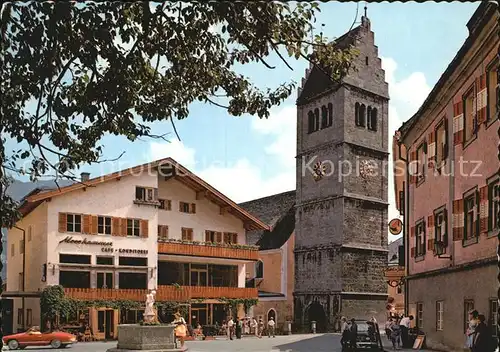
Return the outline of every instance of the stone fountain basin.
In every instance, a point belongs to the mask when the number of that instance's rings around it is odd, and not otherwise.
[[[152,352],[165,352],[184,351],[181,349],[177,349],[175,343],[175,332],[174,334],[175,325],[159,325],[143,326],[136,324],[124,324],[118,326],[118,343],[116,348],[107,349],[107,352],[116,352],[139,351],[137,350]]]

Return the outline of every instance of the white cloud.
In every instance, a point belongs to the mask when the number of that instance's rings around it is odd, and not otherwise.
[[[391,99],[389,105],[389,147],[391,154],[389,157],[388,188],[388,195],[390,204],[388,213],[389,219],[396,218],[400,218],[399,213],[395,206],[395,200],[393,176],[392,149],[392,137],[397,129],[417,111],[432,89],[427,83],[425,75],[421,72],[414,72],[401,80],[396,79],[396,74],[398,66],[394,59],[382,57],[382,66],[385,71],[386,77],[386,81],[389,85],[389,94]],[[397,237],[390,235],[389,241],[396,240]]]
[[[150,142],[150,160],[156,160],[171,157],[181,164],[187,168],[191,170],[195,167],[196,163],[195,156],[196,150],[184,145],[183,141],[174,140],[168,143],[166,142]]]

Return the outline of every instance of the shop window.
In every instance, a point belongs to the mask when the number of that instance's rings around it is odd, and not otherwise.
[[[113,273],[111,272],[98,272],[97,275],[97,288],[106,288],[110,289],[114,288],[113,281]]]
[[[436,304],[436,330],[439,331],[443,331],[443,325],[444,305],[444,301],[437,301]]]
[[[122,266],[147,266],[147,258],[135,257],[119,257],[119,265]]]
[[[464,111],[464,123],[465,129],[464,127],[465,140],[464,138],[465,144],[471,140],[475,137],[477,128],[477,118],[475,108],[475,88],[473,85],[469,90],[463,97]]]
[[[114,257],[102,256],[96,256],[96,264],[99,265],[114,265]]]
[[[79,214],[67,214],[66,217],[67,217],[66,222],[66,231],[68,232],[81,233],[82,227],[82,222],[81,215]]]
[[[59,263],[76,264],[91,264],[91,257],[90,255],[86,255],[66,254],[60,254],[59,257]]]
[[[140,237],[140,220],[136,219],[127,219],[127,236],[136,237]]]
[[[119,289],[147,289],[147,273],[140,273],[124,272],[120,272],[119,275]]]
[[[467,300],[464,300],[464,319],[463,330],[464,334],[466,332],[469,325],[469,312],[474,310],[475,304],[474,305],[474,300],[469,299],[465,299]]]
[[[494,120],[496,116],[498,107],[498,103],[500,100],[500,89],[498,85],[498,73],[499,63],[496,57],[494,62],[488,66],[487,71],[487,94],[488,100],[487,105],[488,103],[487,110],[487,118],[488,122]]]
[[[98,234],[105,235],[111,235],[112,231],[111,230],[112,222],[111,217],[99,216],[98,217]]]
[[[419,330],[423,329],[423,303],[420,302],[416,304],[417,309],[416,316],[417,314],[416,320],[416,324]]]
[[[144,309],[121,309],[120,314],[120,319],[121,324],[135,324],[140,323],[143,319],[143,315]]]
[[[86,271],[69,271],[61,270],[59,273],[59,284],[65,288],[90,288],[90,272]]]

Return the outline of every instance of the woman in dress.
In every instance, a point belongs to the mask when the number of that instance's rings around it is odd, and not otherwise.
[[[184,319],[178,311],[174,316],[175,318],[173,322],[176,325],[175,330],[175,334],[176,338],[180,341],[180,346],[182,349],[184,345],[184,341],[187,334],[187,325]]]
[[[466,348],[469,348],[472,352],[473,350],[474,343],[475,337],[475,330],[479,322],[478,319],[478,311],[474,310],[469,312],[469,323],[468,328],[466,332]]]

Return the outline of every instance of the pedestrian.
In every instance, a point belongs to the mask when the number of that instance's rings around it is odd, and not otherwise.
[[[258,332],[258,323],[256,319],[254,318],[256,317],[252,317],[252,319],[251,326],[253,330],[254,328],[253,332],[254,330],[255,337],[259,337]]]
[[[270,338],[272,334],[273,338],[275,338],[275,322],[273,317],[270,317],[269,321],[268,319],[268,328],[267,326],[268,332],[268,337]]]
[[[478,314],[478,324],[475,329],[474,339],[473,344],[472,351],[477,352],[493,352],[496,348],[494,340],[490,329],[485,322],[485,316],[482,314]]]
[[[262,338],[262,334],[264,329],[264,323],[262,318],[259,318],[258,327],[258,337],[261,338]]]
[[[474,339],[475,339],[476,327],[477,327],[479,323],[478,316],[479,314],[477,310],[471,310],[469,313],[469,322],[468,327],[466,331],[466,340],[465,347],[473,351]]]
[[[173,324],[176,325],[175,329],[175,333],[176,339],[180,341],[180,344],[181,350],[184,346],[184,341],[187,334],[187,326],[186,322],[179,312],[174,313],[174,319]]]
[[[244,333],[245,335],[249,335],[250,333],[250,319],[247,317],[245,317],[244,324]]]
[[[394,325],[392,317],[389,317],[385,324],[385,332],[388,340],[391,341],[391,337],[392,329],[391,330],[392,325]]]
[[[397,346],[397,348],[398,350],[401,346],[401,329],[399,321],[400,320],[396,317],[394,320],[394,323],[391,330],[391,337],[393,337],[395,345]]]
[[[235,334],[237,339],[241,339],[242,331],[242,322],[238,317],[237,319],[235,329]]]
[[[354,318],[352,318],[351,321],[350,331],[349,335],[350,347],[351,351],[358,351],[357,346],[357,340],[358,328]]]
[[[400,326],[401,333],[402,347],[405,348],[410,348],[409,334],[409,330],[411,325],[411,321],[415,319],[414,318],[411,314],[410,316],[406,316],[402,318],[399,324]]]
[[[346,349],[348,341],[349,341],[349,326],[347,320],[348,319],[344,316],[342,317],[341,318],[341,343],[342,349],[343,351]]]
[[[227,323],[227,336],[229,340],[233,340],[233,336],[234,322],[232,318],[233,317],[230,317]]]

